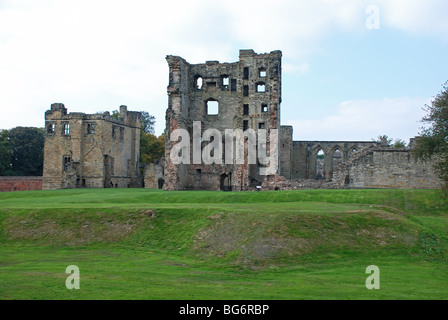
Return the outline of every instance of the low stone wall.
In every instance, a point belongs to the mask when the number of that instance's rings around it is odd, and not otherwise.
[[[40,176],[36,177],[32,176],[4,176],[0,178],[0,192],[17,191],[40,190],[42,190],[42,177]]]
[[[434,162],[424,161],[414,158],[410,149],[380,148],[375,148],[361,157],[355,159],[348,169],[349,187],[354,188],[381,188],[412,189],[416,188],[421,189],[436,189],[442,187],[442,183],[433,169]]]
[[[380,147],[373,146],[359,152],[351,157],[348,161],[340,163],[338,168],[335,171],[332,180],[322,180],[308,179],[288,180],[282,176],[270,176],[263,182],[261,190],[284,190],[307,189],[336,189],[359,188],[380,188],[403,189],[437,189],[442,188],[443,184],[433,169],[433,162],[420,160],[414,158],[410,149],[398,149],[386,147]]]
[[[260,190],[290,190],[313,189],[335,189],[346,188],[345,184],[335,180],[328,181],[326,180],[304,179],[288,180],[282,176],[269,176],[263,182]]]

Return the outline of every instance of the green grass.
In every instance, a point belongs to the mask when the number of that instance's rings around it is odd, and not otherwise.
[[[69,190],[0,193],[0,299],[448,299],[448,206],[437,190],[316,190],[241,192],[183,191],[179,192],[139,189],[79,189]],[[70,265],[79,266],[81,276],[80,290],[67,290],[65,268]],[[380,267],[380,290],[366,290],[366,268],[369,264]]]

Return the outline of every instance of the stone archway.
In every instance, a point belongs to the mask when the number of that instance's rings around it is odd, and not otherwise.
[[[221,173],[220,180],[220,190],[225,191],[232,191],[231,178],[231,173],[225,174],[226,173],[222,174]]]
[[[316,156],[316,165],[315,178],[318,180],[323,180],[326,178],[325,161],[325,157],[326,155],[323,149],[321,148],[320,147],[317,151]]]

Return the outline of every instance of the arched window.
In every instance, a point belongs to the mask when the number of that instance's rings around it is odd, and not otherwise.
[[[256,84],[256,92],[265,92],[266,90],[265,83],[263,82],[259,82],[257,83]]]
[[[321,179],[325,179],[325,169],[324,171],[325,156],[324,151],[321,149],[319,149],[318,153],[317,151],[316,168],[316,179],[321,180]]]
[[[195,75],[195,88],[200,90],[201,88],[202,90],[203,84],[203,80],[201,76],[197,75],[196,77]]]
[[[227,75],[223,75],[222,78],[222,86],[227,87],[229,86],[229,81],[230,81],[228,76]]]

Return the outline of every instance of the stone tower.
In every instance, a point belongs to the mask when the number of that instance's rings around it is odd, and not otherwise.
[[[166,57],[169,66],[168,107],[166,114],[166,156],[164,189],[169,190],[188,189],[227,190],[247,190],[261,184],[266,177],[263,168],[266,164],[257,160],[256,162],[247,161],[250,151],[247,145],[252,141],[245,135],[244,163],[226,161],[226,144],[231,140],[226,140],[226,130],[240,130],[244,133],[251,132],[257,134],[256,152],[258,156],[262,151],[271,156],[269,164],[274,167],[273,174],[279,174],[279,165],[278,152],[271,151],[278,147],[278,136],[271,136],[272,131],[280,130],[281,79],[281,50],[263,54],[257,54],[252,50],[240,50],[238,63],[220,63],[216,61],[208,61],[202,64],[190,64],[181,57],[171,56]],[[198,145],[203,152],[208,142],[218,143],[217,138],[222,142],[222,163],[208,163],[197,159],[193,152]],[[189,150],[188,161],[177,163],[171,161],[173,148],[181,141],[172,134],[180,129],[189,133]],[[263,129],[266,133],[266,143],[259,144],[260,133]],[[212,138],[204,134],[210,129],[215,129],[220,135],[215,134]],[[195,132],[200,132],[199,140],[195,138]],[[213,158],[219,157],[214,153]]]
[[[112,118],[108,112],[98,114],[68,113],[64,105],[60,103],[51,104],[51,109],[45,112],[45,135],[43,181],[43,189],[82,188],[138,187],[140,185],[139,178],[139,156],[141,121],[141,113],[127,111],[127,106],[121,106],[119,120]]]

